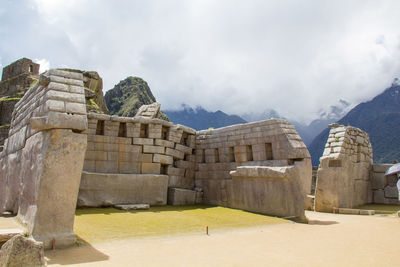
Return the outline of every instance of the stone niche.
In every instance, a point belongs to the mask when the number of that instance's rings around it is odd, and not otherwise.
[[[142,107],[140,114],[134,117],[121,117],[90,113],[88,117],[88,128],[85,132],[88,137],[88,146],[85,157],[84,166],[84,171],[80,188],[78,206],[104,206],[116,204],[138,204],[167,205],[168,188],[177,188],[189,190],[194,194],[195,172],[195,130],[187,127],[155,118],[160,108],[158,102],[154,104]],[[195,204],[194,200],[187,204]]]
[[[325,212],[333,212],[333,208],[351,208],[368,203],[372,203],[372,194],[370,177],[370,173],[372,166],[372,148],[370,143],[368,134],[357,128],[335,124],[330,126],[331,128],[330,132],[323,155],[320,159],[320,165],[318,169],[315,196],[315,210]]]

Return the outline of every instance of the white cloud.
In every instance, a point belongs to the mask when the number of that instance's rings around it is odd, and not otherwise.
[[[48,60],[43,58],[44,59],[34,59],[33,61],[36,63],[40,64],[40,73],[42,73],[50,69],[50,62]]]
[[[248,113],[274,109],[284,116],[298,120],[308,121],[316,116],[321,109],[335,104],[342,98],[354,104],[367,100],[378,94],[400,74],[400,35],[398,31],[400,2],[387,0],[383,1],[316,1],[254,1],[208,0],[92,1],[25,0],[21,2],[8,2],[3,8],[8,11],[0,17],[0,32],[4,38],[0,45],[0,53],[3,57],[3,63],[11,62],[20,57],[45,58],[52,63],[52,67],[67,67],[98,71],[103,78],[105,89],[110,89],[116,83],[130,75],[142,77],[148,82],[158,101],[162,103],[164,109],[177,108],[183,103],[193,106],[200,105],[211,110],[220,109],[229,113]]]

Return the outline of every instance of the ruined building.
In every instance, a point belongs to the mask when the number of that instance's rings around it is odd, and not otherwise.
[[[0,211],[13,211],[25,223],[31,236],[45,243],[48,248],[54,239],[58,246],[74,243],[73,224],[76,206],[105,206],[128,203],[147,203],[151,205],[207,203],[248,210],[267,214],[304,220],[304,200],[311,187],[311,162],[309,153],[292,125],[284,120],[271,120],[197,132],[193,129],[155,118],[160,108],[158,103],[142,107],[135,117],[121,117],[87,112],[83,73],[63,70],[49,70],[40,76],[37,82],[30,88],[16,105],[12,115],[11,127],[3,151],[0,155]]]
[[[241,209],[305,222],[304,206],[310,198],[312,169],[310,154],[293,126],[285,120],[275,119],[220,128],[200,131],[159,119],[160,105],[156,103],[142,106],[134,117],[109,116],[100,106],[101,96],[87,91],[99,91],[99,82],[88,84],[95,75],[88,78],[87,72],[52,69],[40,75],[15,105],[4,149],[0,154],[0,212],[10,211],[18,216],[34,239],[44,242],[45,247],[69,245],[76,241],[73,229],[75,210],[77,206],[88,207],[112,206],[117,204],[186,205],[201,203]],[[318,173],[315,201],[315,209],[330,212],[336,207],[350,207],[379,200],[384,202],[391,192],[392,183],[378,182],[377,177],[382,177],[382,167],[376,172],[371,160],[372,149],[367,135],[358,129],[336,125],[332,130]],[[93,95],[98,96],[96,106],[89,103],[94,99]]]

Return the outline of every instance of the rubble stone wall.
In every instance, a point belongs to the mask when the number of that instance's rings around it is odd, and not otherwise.
[[[87,142],[87,135],[78,133],[87,129],[87,122],[82,75],[64,71],[50,70],[40,76],[38,82],[27,91],[20,101],[16,104],[13,112],[9,137],[5,142],[5,146],[0,156],[0,211],[10,211],[17,213],[22,222],[26,224],[30,234],[37,240],[44,242],[45,247],[49,247],[54,239],[58,246],[72,244],[75,240],[73,229],[74,216],[84,158]]]
[[[386,176],[384,175],[388,168],[394,165],[392,164],[373,164],[371,172],[371,181],[373,197],[373,203],[380,204],[393,204],[400,205],[400,202],[398,198],[398,190],[396,185],[398,180],[397,175],[392,175]]]
[[[265,209],[256,204],[257,200],[266,203],[272,200],[269,195],[260,191],[257,182],[261,183],[263,188],[267,188],[270,181],[280,184],[290,180],[295,180],[296,185],[294,186],[303,198],[311,192],[311,171],[312,173],[310,154],[293,126],[285,120],[277,119],[270,120],[253,123],[235,125],[217,129],[198,131],[196,142],[196,187],[202,188],[204,192],[204,202],[209,204],[240,208],[272,215],[282,216],[282,214],[300,216],[299,214],[291,214],[292,211],[282,209],[279,213],[272,209]],[[270,167],[286,167],[293,166],[297,172],[287,173],[286,178],[279,180],[257,179],[261,177],[266,178],[270,172],[265,172],[266,176],[254,176],[250,174],[256,172],[257,166]],[[231,171],[236,171],[239,166],[253,166],[247,179],[239,180],[245,176],[242,171],[232,179]],[[294,195],[288,195],[283,186],[275,194],[280,194],[290,202]],[[302,208],[294,208],[304,215],[304,198],[296,204]],[[239,198],[250,200],[244,205],[239,205]],[[282,202],[277,209],[286,205]]]
[[[94,194],[96,178],[108,174],[125,174],[146,175],[146,179],[152,179],[156,182],[160,181],[157,177],[162,174],[169,177],[167,186],[180,188],[193,189],[194,185],[195,161],[194,151],[195,145],[195,130],[181,125],[175,125],[164,120],[141,117],[121,117],[90,113],[88,117],[88,128],[85,132],[88,136],[88,146],[85,157],[84,166],[84,171],[97,174],[89,176],[84,175],[80,192],[78,204],[82,206],[93,206],[127,203],[133,203],[139,201],[136,197],[126,198],[117,203],[110,197],[105,197],[105,194]],[[165,194],[158,200],[152,200],[151,204],[165,205],[168,188],[165,188]],[[101,189],[101,191],[112,191],[120,185],[116,185]],[[93,184],[93,190],[89,186],[83,187],[83,184]],[[160,186],[165,185],[162,181]]]
[[[317,180],[315,198],[315,211],[332,212],[333,208],[352,208],[364,204],[372,202],[372,194],[370,177],[370,173],[372,165],[372,148],[370,143],[368,134],[357,128],[349,126],[334,124],[331,128],[330,132],[323,155],[320,160],[320,164],[317,175]]]

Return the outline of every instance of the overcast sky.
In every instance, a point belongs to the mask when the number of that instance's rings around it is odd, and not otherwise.
[[[400,1],[337,0],[333,1],[315,0],[282,1],[186,0],[177,1],[161,0],[134,1],[68,0],[28,0],[22,1],[0,0],[0,68],[22,57],[39,60],[45,68],[67,67],[85,70],[96,70],[103,78],[105,92],[127,76],[139,76],[146,80],[163,109],[177,109],[184,103],[193,107],[199,105],[211,111],[219,109],[232,114],[239,114],[274,109],[284,116],[306,122],[315,118],[320,110],[336,104],[341,98],[353,104],[369,100],[391,84],[394,78],[400,76]]]

